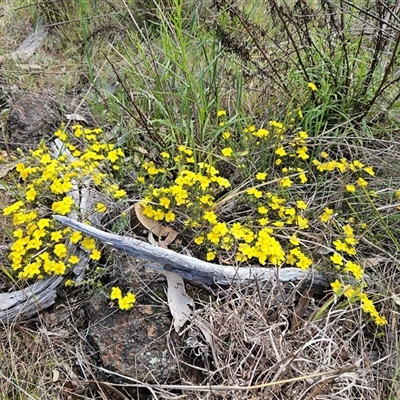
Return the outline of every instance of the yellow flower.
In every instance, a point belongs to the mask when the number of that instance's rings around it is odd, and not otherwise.
[[[159,200],[159,204],[165,208],[168,209],[170,205],[170,199],[166,197],[161,197]]]
[[[315,84],[311,82],[310,81],[307,85],[309,89],[310,88],[313,92],[314,90],[314,92],[318,90]]]
[[[53,262],[51,267],[52,271],[55,275],[61,275],[65,274],[66,270],[66,266],[64,263],[60,262]]]
[[[114,198],[117,199],[121,198],[126,196],[126,191],[122,189],[118,189],[120,190],[116,190],[113,195]]]
[[[334,255],[330,256],[330,259],[334,264],[339,265],[343,265],[343,257],[338,254],[339,253],[334,253]]]
[[[326,151],[322,151],[324,152],[321,152],[320,156],[323,158],[328,158],[329,156],[329,155]]]
[[[307,133],[308,132],[302,131],[301,131],[297,133],[297,137],[301,139],[307,139],[309,137]]]
[[[261,207],[258,207],[258,213],[263,214],[267,214],[268,212],[268,211],[267,207],[263,206],[259,206]]]
[[[290,238],[290,240],[289,240],[292,245],[297,246],[301,243],[300,242],[296,235],[297,234],[293,234]]]
[[[212,224],[216,224],[217,222],[217,218],[216,214],[212,211],[205,211],[203,215],[203,219],[207,221]]]
[[[111,293],[110,295],[110,299],[113,300],[117,300],[122,298],[122,293],[120,288],[118,287],[112,287]]]
[[[87,250],[94,250],[95,248],[95,240],[91,238],[84,238],[81,243],[82,247],[83,247]]]
[[[50,238],[51,236],[51,241],[56,242],[56,243],[60,241],[63,237],[63,235],[62,231],[53,231],[55,232],[51,232]]]
[[[383,325],[387,324],[387,319],[383,316],[378,316],[380,315],[376,316],[375,315],[375,320],[374,320],[376,325]]]
[[[101,252],[97,249],[93,249],[90,255],[90,257],[91,259],[96,261],[100,260],[101,256]]]
[[[118,160],[119,156],[118,153],[116,149],[113,150],[109,152],[108,151],[107,158],[112,162],[110,163],[114,163]]]
[[[208,253],[207,251],[206,257],[207,261],[211,261],[215,259],[216,255],[215,252],[209,251]]]
[[[95,207],[96,211],[100,213],[104,213],[107,209],[107,208],[103,203],[99,202],[98,202]]]
[[[170,210],[164,215],[164,220],[167,222],[172,222],[174,221],[176,217],[174,213]]]
[[[69,263],[75,265],[73,264],[77,264],[79,261],[79,257],[75,256],[77,255],[73,255],[69,257],[68,261]]]
[[[262,181],[264,181],[266,179],[267,175],[267,173],[260,172],[256,174],[256,179]]]
[[[224,110],[220,110],[217,112],[217,116],[219,117],[226,116],[226,111]]]
[[[293,182],[289,177],[283,177],[280,181],[280,186],[283,188],[288,187],[288,188],[292,186]]]
[[[309,258],[305,256],[302,256],[296,264],[296,266],[304,270],[308,269],[312,264],[312,260]]]
[[[195,238],[194,241],[197,245],[200,245],[204,243],[204,238],[203,236],[199,236]]]
[[[304,201],[300,200],[297,200],[296,203],[298,209],[302,210],[306,210],[307,209],[307,205]]]
[[[260,218],[262,219],[258,219],[258,224],[259,222],[260,226],[265,226],[269,223],[269,219],[267,218]]]
[[[330,285],[333,291],[336,295],[338,295],[342,287],[342,285],[340,281],[336,279],[333,283],[330,284],[332,285]]]
[[[170,158],[170,154],[167,152],[162,152],[161,155],[163,158],[168,159]]]
[[[7,216],[8,215],[12,214],[19,210],[19,209],[23,207],[24,203],[22,201],[18,201],[3,209],[3,215]]]
[[[262,192],[259,190],[255,188],[251,188],[246,191],[246,192],[248,195],[252,195],[257,198],[261,198],[262,196]]]
[[[231,137],[231,133],[227,131],[225,131],[224,133],[223,131],[222,137],[226,140],[230,138]]]
[[[228,147],[223,149],[222,148],[221,153],[226,157],[231,157],[233,153],[233,152],[232,148]]]
[[[310,157],[309,156],[307,153],[308,149],[306,146],[302,146],[298,148],[297,148],[296,152],[298,156],[299,159],[306,160]]]
[[[287,154],[285,150],[281,145],[280,147],[279,147],[275,150],[275,154],[279,156],[280,157],[286,156]]]
[[[26,193],[26,195],[25,197],[28,202],[32,202],[36,199],[37,193],[36,189],[32,186]]]
[[[364,171],[368,173],[369,175],[374,176],[375,174],[374,169],[373,171],[373,167],[369,166],[371,167],[368,167],[364,168]]]
[[[13,236],[16,238],[22,238],[24,234],[23,230],[20,228],[16,229],[13,233]]]
[[[74,203],[74,200],[69,196],[65,196],[62,201],[59,201],[53,202],[52,206],[52,210],[56,213],[61,214],[59,215],[64,215],[68,214],[71,210]]]
[[[62,141],[64,142],[67,141],[67,136],[65,132],[60,129],[58,130],[53,134],[57,137]]]
[[[334,212],[334,210],[327,207],[326,207],[323,214],[320,216],[320,220],[324,223],[327,223],[333,214]]]
[[[368,182],[364,180],[364,179],[360,177],[361,178],[358,178],[357,182],[358,186],[362,187],[366,187],[368,184]]]
[[[77,231],[75,231],[70,237],[70,241],[75,244],[79,242],[82,238],[82,236],[81,232]]]
[[[165,215],[164,211],[160,209],[156,209],[154,213],[153,218],[157,221],[162,221],[164,219]]]
[[[54,179],[53,182],[50,187],[51,192],[55,194],[61,194],[66,193],[72,189],[72,183],[69,181],[62,181],[58,179]]]
[[[60,258],[65,258],[65,257],[67,254],[67,249],[65,245],[63,244],[56,244],[54,248],[54,254],[58,256]]]
[[[356,191],[356,187],[354,185],[350,184],[349,184],[347,185],[346,186],[346,190],[350,192],[354,192]]]
[[[199,200],[202,204],[211,205],[214,198],[212,197],[214,196],[208,195],[204,195],[200,197]]]
[[[126,310],[126,311],[131,309],[136,301],[136,298],[134,294],[130,292],[129,292],[123,297],[118,299],[118,305],[121,310]]]
[[[37,224],[39,229],[43,229],[50,226],[50,219],[46,218],[43,218],[39,220]]]
[[[276,221],[272,224],[277,227],[282,227],[284,226],[284,222],[282,221]]]

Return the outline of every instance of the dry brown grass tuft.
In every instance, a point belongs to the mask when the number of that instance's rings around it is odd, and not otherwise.
[[[210,398],[215,399],[338,399],[382,399],[388,388],[387,381],[391,379],[395,367],[390,360],[398,347],[392,340],[397,332],[396,324],[389,328],[383,339],[379,339],[372,325],[365,325],[359,308],[340,309],[336,307],[327,310],[326,314],[314,321],[316,307],[312,298],[303,297],[298,301],[295,287],[287,292],[277,284],[272,291],[231,288],[220,292],[215,301],[203,304],[189,330],[190,334],[182,351],[197,356],[197,370],[201,372],[205,391],[210,386],[260,386],[255,390],[227,390],[222,392],[214,391]],[[328,375],[312,377],[307,376],[324,372]],[[261,387],[276,381],[275,386]],[[205,398],[204,393],[193,398]],[[393,315],[394,323],[398,315]]]
[[[95,388],[91,383],[90,362],[87,345],[82,332],[82,321],[73,316],[76,309],[61,307],[50,312],[44,312],[41,316],[25,322],[3,325],[0,329],[0,399],[93,399],[98,398]]]

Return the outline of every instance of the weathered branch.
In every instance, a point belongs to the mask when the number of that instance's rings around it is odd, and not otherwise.
[[[21,316],[25,318],[29,317],[51,306],[55,302],[56,294],[56,289],[63,279],[61,276],[52,276],[52,277],[42,280],[24,289],[10,293],[0,293],[0,320],[5,322],[14,320],[16,317]]]
[[[291,282],[308,288],[313,287],[314,291],[318,293],[322,293],[330,286],[326,276],[313,270],[305,271],[295,268],[282,268],[244,267],[236,268],[232,266],[221,265],[209,263],[192,257],[177,253],[171,250],[151,245],[142,241],[133,238],[120,236],[115,234],[108,233],[88,225],[78,222],[66,217],[56,215],[54,218],[66,225],[71,227],[95,238],[111,246],[120,251],[159,264],[157,265],[149,265],[149,267],[158,270],[167,270],[175,272],[185,279],[210,285],[216,284],[221,285],[228,285],[238,283],[250,283],[255,281],[266,282],[275,279],[283,283]]]

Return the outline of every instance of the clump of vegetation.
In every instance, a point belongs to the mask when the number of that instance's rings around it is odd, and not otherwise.
[[[57,130],[54,135],[61,145],[58,149],[51,149],[43,143],[28,155],[20,154],[23,160],[16,164],[17,182],[13,190],[18,200],[3,209],[3,216],[11,216],[14,229],[12,233],[14,240],[8,257],[11,263],[9,272],[13,278],[24,279],[42,279],[49,276],[67,274],[80,260],[75,254],[71,254],[71,245],[78,245],[88,253],[91,260],[100,261],[101,253],[93,238],[85,237],[79,232],[72,232],[70,228],[66,228],[52,218],[52,214],[66,215],[71,213],[84,219],[93,213],[105,213],[108,207],[102,202],[98,201],[94,204],[86,203],[94,208],[82,210],[77,203],[80,199],[78,189],[84,182],[94,184],[108,202],[126,197],[126,192],[115,183],[113,172],[118,171],[124,158],[124,152],[115,145],[101,141],[102,129],[85,129],[80,125],[73,125],[70,133],[64,128]],[[72,281],[68,280],[66,285],[71,285]]]
[[[4,271],[21,285],[28,280],[67,274],[80,261],[71,251],[73,244],[83,247],[92,261],[98,263],[102,253],[94,241],[57,224],[52,214],[71,215],[84,220],[90,215],[111,212],[115,202],[128,198],[140,204],[144,217],[179,231],[182,244],[200,259],[222,265],[249,266],[313,268],[331,277],[330,295],[313,320],[327,315],[326,311],[343,312],[345,322],[355,309],[364,311],[356,321],[362,331],[361,315],[375,331],[376,338],[387,333],[395,317],[384,304],[396,298],[389,275],[398,270],[400,184],[397,163],[399,90],[398,61],[400,38],[397,4],[386,2],[283,1],[215,0],[202,16],[194,1],[187,6],[183,0],[149,1],[149,9],[133,10],[128,2],[118,0],[102,4],[85,1],[74,3],[36,1],[36,11],[68,52],[62,66],[79,59],[79,68],[71,92],[86,84],[85,98],[93,110],[102,129],[85,129],[78,125],[55,132],[65,150],[52,151],[43,144],[20,160],[13,188],[15,201],[2,211],[10,222],[11,251]],[[102,197],[82,210],[73,195],[76,186],[89,183]],[[123,310],[130,310],[137,300],[134,294],[113,286],[110,297]],[[391,273],[374,260],[379,253],[390,261]],[[329,332],[335,332],[334,312],[329,315]],[[226,382],[245,379],[234,374]],[[106,227],[115,231],[115,219]],[[66,286],[79,285],[68,278]],[[242,349],[243,358],[248,355],[248,347]],[[262,362],[257,377],[264,374]],[[262,305],[260,319],[265,317]]]
[[[266,127],[247,126],[240,132],[221,130],[219,139],[215,141],[212,153],[180,145],[177,149],[172,149],[175,155],[165,152],[160,153],[164,160],[162,167],[156,167],[153,162],[146,162],[138,179],[138,186],[143,192],[142,206],[144,215],[157,221],[180,226],[188,243],[198,248],[195,253],[209,261],[239,265],[259,264],[283,267],[288,264],[305,270],[311,267],[342,276],[331,284],[335,293],[353,301],[361,301],[363,309],[380,325],[387,323],[363,293],[365,282],[364,270],[357,261],[359,255],[356,249],[359,238],[367,228],[356,208],[377,196],[373,190],[368,190],[369,180],[375,176],[374,169],[358,160],[332,158],[323,148],[312,157],[311,142],[308,133],[301,129],[302,111],[297,109],[296,118],[290,118],[288,126],[284,123],[271,120]],[[310,202],[310,193],[319,193],[323,185],[344,193],[344,201],[339,205]],[[225,128],[226,111],[220,110],[218,124],[220,128]],[[318,230],[328,241],[311,243]],[[326,256],[318,255],[318,247],[323,249]],[[176,177],[172,180],[168,178],[173,171]]]

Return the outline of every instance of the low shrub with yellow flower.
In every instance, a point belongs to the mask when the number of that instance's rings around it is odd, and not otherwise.
[[[79,125],[74,125],[70,131],[62,128],[55,132],[55,137],[61,140],[63,148],[69,151],[62,150],[57,154],[42,142],[35,150],[26,155],[21,154],[23,160],[16,165],[17,178],[18,182],[15,186],[15,196],[17,200],[3,210],[3,215],[9,217],[14,228],[12,235],[14,239],[8,257],[10,261],[10,273],[21,279],[40,279],[53,275],[65,275],[80,261],[78,256],[69,252],[70,244],[77,245],[89,253],[89,258],[94,261],[100,261],[101,253],[93,239],[64,227],[52,218],[52,214],[67,215],[73,211],[85,218],[85,213],[97,212],[102,213],[108,209],[101,201],[94,205],[95,210],[80,210],[71,192],[75,186],[88,179],[99,188],[102,193],[112,199],[121,199],[127,195],[115,182],[111,171],[118,170],[124,157],[123,151],[112,144],[102,143],[102,129],[85,129]],[[73,285],[72,281],[68,279],[68,286]]]
[[[197,256],[209,261],[245,265],[254,263],[279,267],[294,266],[304,270],[314,267],[340,277],[332,283],[334,293],[346,296],[350,287],[357,295],[350,298],[360,302],[364,311],[380,326],[387,321],[376,310],[372,302],[365,306],[365,272],[358,261],[357,236],[362,233],[364,224],[351,216],[347,210],[334,204],[321,205],[313,203],[309,197],[310,190],[320,187],[324,180],[334,182],[335,190],[341,190],[351,201],[356,197],[365,199],[375,195],[373,191],[368,191],[369,180],[375,175],[374,169],[357,160],[331,157],[328,149],[313,153],[314,138],[301,128],[302,112],[297,110],[297,119],[291,118],[290,124],[273,120],[265,127],[251,124],[239,132],[226,129],[226,111],[220,110],[217,114],[217,127],[221,128],[221,135],[211,153],[182,144],[162,153],[163,166],[155,167],[153,162],[143,164],[137,184],[143,195],[141,203],[144,215],[162,223],[178,225]],[[310,241],[316,230],[329,232],[329,242],[319,244],[321,248],[328,249],[326,257],[313,250]],[[251,156],[256,151],[261,159],[269,160],[256,166]],[[244,171],[238,185],[237,171]],[[166,178],[173,171],[174,179]],[[312,91],[318,90],[312,85],[308,85]],[[230,207],[229,215],[223,210]],[[237,182],[230,181],[233,174]]]
[[[356,159],[331,156],[329,148],[314,151],[315,139],[301,127],[303,115],[300,109],[292,113],[288,122],[271,120],[266,126],[247,125],[240,131],[226,123],[227,112],[221,109],[216,116],[216,132],[221,132],[210,149],[206,150],[193,144],[175,143],[160,153],[158,160],[145,160],[137,172],[136,189],[141,195],[140,203],[145,216],[166,225],[172,225],[182,232],[182,238],[197,256],[208,261],[238,265],[256,264],[279,267],[292,266],[305,270],[313,267],[333,274],[332,288],[334,293],[360,303],[363,310],[380,326],[386,322],[365,295],[365,272],[358,260],[358,237],[366,226],[353,210],[352,202],[361,199],[370,202],[376,195],[368,186],[375,173],[373,168]],[[14,242],[9,255],[12,270],[20,279],[41,278],[54,274],[63,275],[80,260],[68,251],[68,242],[78,244],[89,252],[91,260],[98,261],[102,255],[94,241],[59,225],[51,217],[52,213],[66,215],[77,208],[71,193],[75,182],[88,178],[103,192],[115,200],[123,198],[127,194],[115,181],[111,172],[120,170],[124,154],[120,147],[100,141],[101,129],[84,129],[76,124],[70,132],[62,128],[55,133],[72,155],[73,162],[64,154],[54,156],[43,143],[16,167],[20,180],[20,198],[4,210],[3,214],[12,218]],[[334,191],[341,191],[348,202],[343,206],[333,203],[323,204],[309,194],[320,190],[328,180]],[[128,310],[136,300],[130,295],[122,296],[121,290],[114,287],[110,298],[117,300],[120,308]],[[316,230],[330,240],[320,243],[312,243]],[[103,214],[108,207],[99,201],[92,210]],[[318,246],[328,251],[323,252],[315,251]],[[308,85],[312,91],[318,90],[313,86]]]

